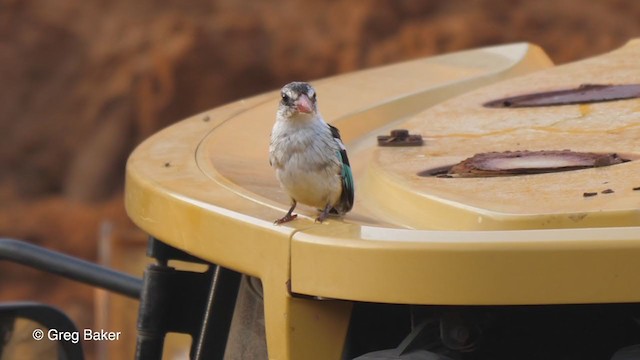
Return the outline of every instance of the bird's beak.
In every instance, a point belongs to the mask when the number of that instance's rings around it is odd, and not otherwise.
[[[306,94],[301,94],[297,100],[295,102],[296,108],[299,112],[306,113],[312,113],[313,109],[313,104],[312,102]]]

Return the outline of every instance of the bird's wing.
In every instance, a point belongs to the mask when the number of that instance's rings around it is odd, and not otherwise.
[[[341,173],[342,185],[342,191],[337,210],[343,213],[350,211],[354,202],[354,194],[355,192],[353,176],[346,150],[341,138],[339,130],[335,127],[331,125],[328,125],[331,131],[333,137],[338,144],[340,149],[337,155],[342,165]]]

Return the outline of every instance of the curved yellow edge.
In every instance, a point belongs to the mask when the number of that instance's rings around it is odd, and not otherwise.
[[[296,233],[292,245],[292,290],[297,293],[319,295],[324,297],[377,302],[416,304],[479,305],[561,304],[640,302],[640,288],[634,285],[640,281],[640,228],[621,228],[528,230],[510,231],[468,231],[464,232],[412,230],[380,228],[344,224],[325,229],[318,228]]]
[[[304,242],[290,241],[296,234],[326,232],[342,229],[346,223],[333,220],[321,225],[314,224],[309,209],[302,209],[300,219],[283,226],[274,226],[272,222],[286,211],[288,204],[266,162],[266,143],[274,114],[278,96],[276,91],[224,106],[192,117],[159,132],[141,144],[128,159],[126,174],[125,204],[128,215],[144,231],[169,244],[208,261],[260,278],[263,282],[269,359],[336,359],[340,357],[349,319],[350,303],[342,301],[315,301],[293,297],[289,291],[293,279],[302,280],[296,273],[304,258],[293,259],[294,254],[306,257],[310,255]],[[364,142],[376,137],[373,131],[385,131],[407,117],[451,97],[481,86],[551,66],[551,62],[538,47],[527,44],[516,44],[462,52],[363,71],[314,82],[322,98],[322,109],[325,118],[339,126],[354,158],[368,153]],[[353,226],[399,226],[379,219],[374,209],[350,217]],[[393,253],[396,243],[388,243],[388,250]],[[364,168],[354,168],[357,176]],[[401,264],[404,259],[393,257]],[[325,250],[338,244],[333,242]]]

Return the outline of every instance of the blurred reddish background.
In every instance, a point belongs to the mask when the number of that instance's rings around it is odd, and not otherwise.
[[[393,1],[348,1],[300,2],[292,0],[260,1],[58,0],[54,1],[0,0],[0,211],[0,236],[22,239],[96,262],[99,227],[107,221],[117,233],[145,239],[126,218],[123,206],[123,176],[126,157],[137,144],[157,130],[183,118],[230,101],[275,88],[293,80],[308,80],[413,58],[490,45],[526,41],[541,45],[556,63],[564,63],[609,51],[640,35],[640,2],[631,0],[595,1],[566,0],[514,1],[485,0],[458,2],[413,0]],[[81,328],[94,326],[93,289],[16,265],[0,264],[0,301],[31,299],[57,305],[69,313]]]

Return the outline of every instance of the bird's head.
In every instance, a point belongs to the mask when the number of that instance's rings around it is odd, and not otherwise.
[[[279,112],[283,115],[287,117],[298,115],[308,115],[312,116],[317,114],[316,92],[310,84],[303,82],[291,82],[283,87],[281,90],[281,99],[279,108]]]

